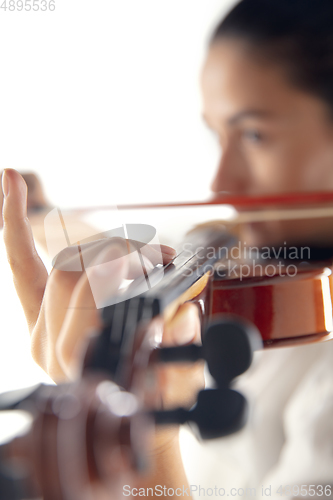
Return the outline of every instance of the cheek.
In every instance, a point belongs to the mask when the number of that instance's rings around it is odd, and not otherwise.
[[[285,139],[284,145],[276,156],[279,160],[280,167],[283,177],[289,191],[317,191],[333,189],[333,143],[324,131],[317,127],[311,127],[309,123],[308,126],[300,126],[295,130],[290,132],[289,137]]]
[[[291,190],[291,187],[299,184],[299,178],[301,173],[294,167],[296,163],[293,156],[284,148],[272,148],[265,150],[257,151],[248,156],[249,160],[248,162],[252,181],[252,194],[259,194],[282,193]]]
[[[303,161],[303,172],[302,185],[305,190],[333,190],[333,151],[330,149],[323,149],[311,155],[310,154],[305,157]]]
[[[295,151],[291,152],[289,159],[285,164],[288,165],[289,175],[288,175],[290,186],[296,191],[317,191],[333,189],[333,150],[331,146],[326,144],[318,145],[304,141],[302,147]]]
[[[317,145],[308,141],[301,141],[299,145],[295,140],[292,142],[281,143],[262,150],[253,151],[251,155],[248,155],[253,188],[252,192],[271,193],[276,193],[323,190],[328,190],[333,189],[333,147],[330,145]]]

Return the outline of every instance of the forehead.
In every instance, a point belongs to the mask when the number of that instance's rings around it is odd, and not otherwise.
[[[214,43],[209,49],[201,76],[201,82],[203,101],[203,114],[211,120],[222,118],[226,118],[245,109],[255,109],[271,115],[290,115],[308,110],[314,105],[318,108],[318,100],[290,83],[284,69],[280,66],[258,57],[245,42],[229,39]]]

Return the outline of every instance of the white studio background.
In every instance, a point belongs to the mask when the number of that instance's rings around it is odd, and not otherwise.
[[[116,204],[115,203],[201,199],[209,195],[209,187],[218,158],[217,146],[201,121],[199,76],[210,33],[222,14],[230,8],[234,0],[122,0],[55,0],[55,12],[13,12],[0,10],[0,170],[10,167],[23,171],[34,171],[39,175],[51,204],[63,207]],[[0,247],[0,281],[1,316],[0,343],[0,392],[32,384],[48,379],[31,361],[27,327],[12,282],[1,238]]]
[[[1,145],[0,168],[10,167],[39,172],[51,203],[69,206],[130,202],[192,199],[207,196],[217,158],[212,139],[201,121],[199,77],[209,35],[218,20],[234,1],[228,0],[173,0],[166,2],[155,0],[94,0],[55,0],[56,8],[54,12],[0,12],[0,129]]]

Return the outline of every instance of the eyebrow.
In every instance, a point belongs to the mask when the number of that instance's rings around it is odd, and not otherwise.
[[[238,113],[229,118],[227,121],[229,125],[234,125],[240,121],[244,119],[251,118],[268,119],[273,117],[274,116],[272,112],[267,111],[252,109],[249,110],[245,110]]]
[[[228,125],[233,126],[240,122],[240,121],[251,118],[262,119],[270,119],[274,117],[274,113],[270,112],[271,111],[266,111],[254,109],[249,109],[247,110],[243,110],[228,118],[227,121]],[[209,125],[209,121],[205,115],[206,114],[203,114],[203,118],[205,122]]]

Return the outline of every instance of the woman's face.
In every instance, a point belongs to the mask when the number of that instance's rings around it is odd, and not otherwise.
[[[277,65],[262,62],[251,55],[244,42],[226,39],[214,43],[209,50],[202,74],[203,116],[208,125],[217,135],[221,148],[221,158],[212,187],[213,192],[225,191],[236,194],[253,195],[276,194],[290,192],[333,190],[333,122],[329,118],[327,105],[317,97],[291,85],[283,70]]]

